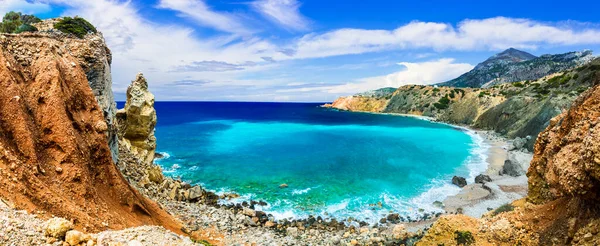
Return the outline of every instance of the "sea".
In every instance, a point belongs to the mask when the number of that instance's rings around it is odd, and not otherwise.
[[[198,184],[218,194],[229,193],[240,194],[238,199],[219,201],[224,204],[264,200],[268,205],[256,208],[271,214],[277,219],[298,219],[313,215],[343,220],[348,218],[374,223],[391,212],[416,219],[425,213],[442,212],[433,203],[458,193],[460,189],[450,183],[454,175],[465,177],[469,183],[487,168],[486,159],[487,146],[481,137],[466,129],[414,117],[348,112],[318,107],[322,103],[202,102],[155,102],[158,120],[155,132],[157,140],[157,151],[164,154],[165,158],[156,161],[167,175],[194,184]]]

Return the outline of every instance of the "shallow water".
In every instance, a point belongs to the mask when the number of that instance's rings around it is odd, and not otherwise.
[[[450,126],[408,117],[342,112],[316,107],[320,104],[259,103],[179,102],[157,102],[156,107],[159,119],[156,131],[159,152],[166,152],[171,157],[158,161],[168,175],[177,176],[193,183],[200,183],[208,189],[223,192],[235,192],[242,195],[242,199],[266,200],[270,205],[262,208],[279,218],[300,217],[310,214],[327,215],[343,218],[351,216],[365,221],[376,221],[391,210],[407,215],[415,216],[420,208],[430,212],[436,209],[430,203],[458,192],[458,188],[450,185],[449,181],[454,174],[469,177],[483,168],[485,158],[481,152],[480,140],[464,131]],[[382,208],[371,205],[382,202]],[[279,188],[284,182],[289,188]]]

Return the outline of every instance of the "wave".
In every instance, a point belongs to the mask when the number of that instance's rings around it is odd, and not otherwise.
[[[308,193],[311,189],[312,188],[308,188],[304,189],[296,189],[292,190],[291,194],[292,193],[294,195],[299,195]]]

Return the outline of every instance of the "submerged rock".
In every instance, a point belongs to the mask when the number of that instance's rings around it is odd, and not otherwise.
[[[462,188],[463,187],[467,185],[466,179],[462,177],[456,176],[455,175],[452,179],[452,184],[456,185]]]

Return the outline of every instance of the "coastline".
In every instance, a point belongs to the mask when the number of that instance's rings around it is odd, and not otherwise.
[[[432,117],[411,114],[389,113],[358,111],[347,111],[350,112],[397,116],[414,118],[433,122],[445,125],[464,131],[472,137],[475,143],[479,137],[482,142],[477,144],[480,149],[484,148],[485,162],[485,168],[477,167],[468,167],[472,173],[467,178],[467,185],[461,188],[457,194],[447,196],[443,201],[445,213],[462,213],[476,218],[480,218],[486,213],[503,205],[523,198],[527,196],[528,183],[527,177],[523,174],[519,176],[515,177],[500,174],[506,161],[510,159],[517,162],[524,171],[528,169],[533,153],[519,147],[514,147],[513,141],[493,131],[475,129],[469,126],[452,124],[440,121]],[[476,184],[474,178],[479,175],[487,175],[492,180],[483,184]],[[415,229],[419,229],[423,228],[423,222],[412,222],[407,224],[410,228],[414,223]],[[437,219],[426,220],[432,223]],[[340,110],[334,108],[328,109]],[[478,153],[471,153],[474,155]]]

